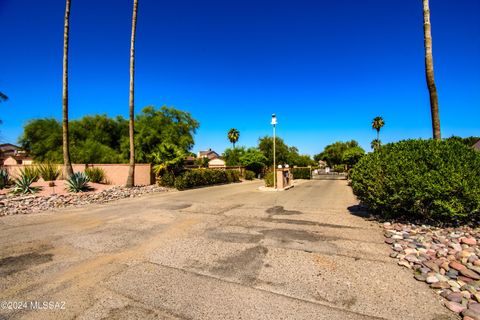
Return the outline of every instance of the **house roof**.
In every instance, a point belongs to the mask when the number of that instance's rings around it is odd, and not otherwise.
[[[219,156],[219,154],[211,149],[210,149],[206,151],[199,151],[198,156],[201,157],[208,157],[209,159],[218,158]]]
[[[20,147],[9,143],[4,143],[6,144],[0,144],[0,152],[12,151],[17,150],[23,150]]]
[[[478,140],[473,146],[473,148],[479,151],[480,151],[480,140]]]

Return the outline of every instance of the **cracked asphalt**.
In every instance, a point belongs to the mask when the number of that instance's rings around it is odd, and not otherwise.
[[[21,310],[0,309],[0,319],[433,319],[457,319],[452,313],[442,306],[438,296],[423,283],[417,282],[410,271],[396,265],[396,261],[388,257],[390,248],[385,245],[382,230],[376,223],[363,219],[357,208],[358,203],[345,181],[302,181],[294,189],[276,193],[259,191],[260,181],[152,195],[100,205],[20,216],[8,216],[0,219],[0,301],[64,302],[63,309]]]

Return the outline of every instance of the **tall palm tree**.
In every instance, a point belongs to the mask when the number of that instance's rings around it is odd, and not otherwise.
[[[137,18],[138,0],[134,0],[133,5],[132,23],[131,38],[130,61],[130,80],[129,103],[129,135],[130,149],[129,170],[126,185],[128,187],[134,187],[135,167],[135,158],[134,135],[134,91],[135,51],[135,44],[136,26]]]
[[[431,30],[430,17],[429,0],[423,0],[424,29],[424,36],[425,58],[425,63],[427,86],[429,91],[430,99],[430,105],[432,122],[433,138],[439,140],[441,139],[440,123],[439,110],[438,100],[438,96],[434,79],[433,57],[432,52],[432,41]]]
[[[228,137],[229,141],[233,144],[233,148],[235,148],[235,144],[239,139],[240,134],[238,130],[234,128],[231,128],[228,133]]]
[[[372,129],[375,129],[377,132],[377,139],[375,140],[380,140],[379,138],[379,134],[380,130],[385,124],[385,123],[382,117],[378,116],[374,118],[372,122]]]
[[[379,150],[381,145],[381,141],[379,139],[375,139],[371,141],[371,148],[375,151]]]
[[[69,28],[69,21],[71,0],[66,0],[66,7],[64,21],[64,37],[63,60],[63,85],[62,100],[63,120],[62,124],[63,134],[63,147],[64,169],[64,173],[67,178],[73,175],[73,169],[71,164],[69,148],[69,139],[68,116],[68,62]]]

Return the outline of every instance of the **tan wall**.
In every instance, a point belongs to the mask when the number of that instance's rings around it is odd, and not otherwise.
[[[104,170],[106,175],[106,179],[109,184],[118,185],[125,185],[127,180],[129,165],[127,164],[89,164],[88,167],[93,167],[100,168]],[[151,164],[135,164],[135,185],[152,185],[155,181],[154,177],[152,173]],[[3,167],[8,170],[11,177],[14,178],[18,177],[19,171],[23,168],[27,166],[23,165],[7,165]],[[83,164],[74,164],[72,165],[74,172],[84,172],[87,165]]]

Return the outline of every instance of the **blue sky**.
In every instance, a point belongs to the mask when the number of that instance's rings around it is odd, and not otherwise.
[[[284,1],[245,0],[241,1],[171,1],[139,0],[136,54],[136,111],[147,105],[166,105],[190,112],[200,123],[194,151],[211,147],[220,152],[230,145],[225,135],[232,126],[241,132],[239,145],[254,146],[260,136],[271,134],[270,117],[273,112],[278,116],[278,133],[288,144],[297,146],[301,153],[316,154],[333,141],[355,139],[367,150],[376,133],[369,126],[374,116],[381,115],[387,123],[381,133],[381,141],[388,142],[409,138],[430,138],[431,132],[428,94],[424,72],[423,21],[421,1],[390,0]],[[61,117],[62,60],[64,1],[0,0],[0,25],[2,36],[0,90],[10,97],[8,102],[0,104],[0,142],[16,142],[26,121],[39,117]],[[70,43],[70,119],[88,114],[128,115],[129,53],[132,0],[72,0]],[[480,1],[464,0],[432,0],[431,5],[435,75],[439,96],[442,135],[480,135],[480,23]]]

